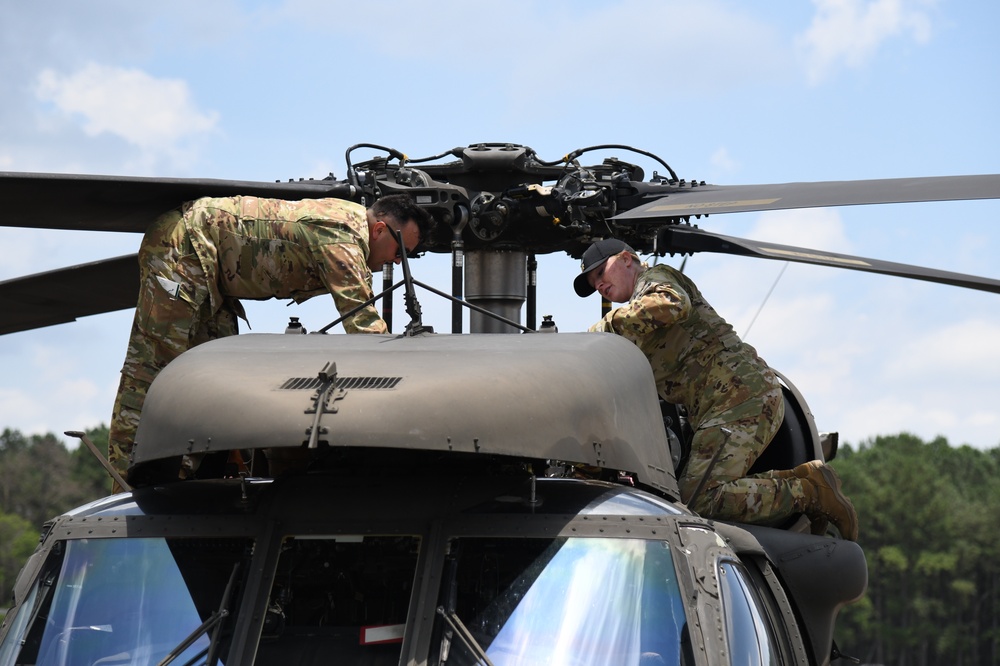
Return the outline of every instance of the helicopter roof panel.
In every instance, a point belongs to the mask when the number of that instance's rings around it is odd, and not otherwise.
[[[136,464],[192,453],[260,448],[329,447],[395,448],[489,454],[580,463],[635,473],[640,481],[673,496],[678,495],[654,382],[647,360],[634,345],[615,335],[565,333],[522,335],[425,335],[413,337],[382,335],[241,335],[205,343],[179,356],[160,373],[150,388],[137,434],[134,460]],[[316,414],[317,395],[329,393],[320,414]]]

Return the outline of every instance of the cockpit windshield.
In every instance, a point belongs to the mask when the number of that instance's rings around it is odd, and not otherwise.
[[[92,665],[106,666],[158,664],[190,636],[198,635],[192,644],[177,654],[175,663],[185,663],[198,655],[208,655],[213,647],[224,664],[226,623],[197,635],[196,630],[210,617],[227,615],[225,591],[230,580],[229,604],[235,603],[239,565],[250,553],[249,539],[199,539],[132,538],[126,539],[86,539],[63,541],[54,548],[28,597],[33,601],[20,609],[15,625],[0,648],[0,664]]]
[[[668,543],[635,539],[561,538],[555,540],[515,538],[463,538],[454,540],[442,597],[439,663],[462,665],[483,663],[482,651],[494,666],[547,664],[606,665],[683,664],[687,640],[685,612]],[[465,639],[446,617],[457,618],[460,627],[467,627],[472,640]]]

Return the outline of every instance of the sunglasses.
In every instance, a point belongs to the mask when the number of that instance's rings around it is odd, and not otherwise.
[[[401,233],[382,220],[377,220],[384,224],[390,235],[395,242],[397,247],[395,258],[402,261],[403,256],[402,251],[404,246],[402,242]],[[414,250],[412,249],[406,249],[407,256],[412,254]]]

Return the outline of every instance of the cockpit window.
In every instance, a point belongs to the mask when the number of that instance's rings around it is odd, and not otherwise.
[[[619,493],[610,493],[596,500],[580,511],[580,515],[619,515],[623,516],[662,515],[677,515],[681,513],[676,507],[651,495],[629,492],[621,492]]]
[[[568,538],[548,539],[502,538],[462,538],[453,540],[439,603],[437,632],[437,663],[462,666],[483,663],[482,651],[495,666],[569,663],[582,665],[625,665],[685,663],[688,642],[685,615],[670,549],[666,542],[631,539]]]
[[[266,616],[255,664],[284,666],[288,664],[325,663],[390,665],[398,664],[416,570],[420,539],[414,536],[338,536],[288,537],[283,543],[268,603]]]
[[[50,556],[28,597],[30,604],[19,611],[19,632],[8,634],[0,651],[0,663],[63,665],[157,664],[188,637],[195,637],[191,645],[178,653],[177,662],[182,664],[199,654],[206,655],[213,649],[224,664],[227,626],[222,620],[236,602],[240,568],[250,555],[251,543],[248,539],[193,539],[133,538],[125,539],[85,539],[60,542]],[[229,599],[223,597],[228,585]]]
[[[745,570],[739,564],[729,561],[722,561],[719,566],[720,587],[722,591],[722,602],[730,650],[733,655],[739,655],[740,663],[749,666],[767,666],[780,663],[780,657],[773,631],[757,591],[748,581]]]

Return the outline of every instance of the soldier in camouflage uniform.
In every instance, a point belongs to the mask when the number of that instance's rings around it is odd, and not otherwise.
[[[368,210],[356,203],[337,199],[290,201],[245,196],[197,199],[161,216],[148,228],[139,249],[140,293],[110,428],[109,461],[125,476],[146,391],[157,374],[173,359],[194,345],[238,332],[237,317],[245,318],[239,299],[291,298],[298,303],[318,294],[331,293],[337,310],[343,314],[372,297],[372,271],[380,271],[386,262],[400,262],[398,245],[388,225],[399,231],[409,253],[429,230],[431,217],[404,194],[382,197]],[[386,333],[387,327],[371,304],[342,322],[346,333]]]
[[[745,475],[773,437],[782,421],[784,406],[781,388],[774,373],[749,345],[741,341],[730,325],[709,306],[692,280],[667,265],[646,268],[632,248],[618,239],[606,239],[592,244],[584,254],[582,271],[573,284],[581,298],[598,291],[609,301],[629,303],[610,312],[589,330],[619,334],[637,345],[649,359],[659,393],[665,401],[685,406],[694,433],[688,462],[678,481],[683,500],[695,511],[706,517],[772,526],[802,512],[811,518],[815,532],[824,532],[828,521],[833,523],[846,539],[857,540],[858,518],[850,501],[840,490],[840,481],[833,469],[820,461],[810,461],[791,470],[770,471],[752,476]]]

